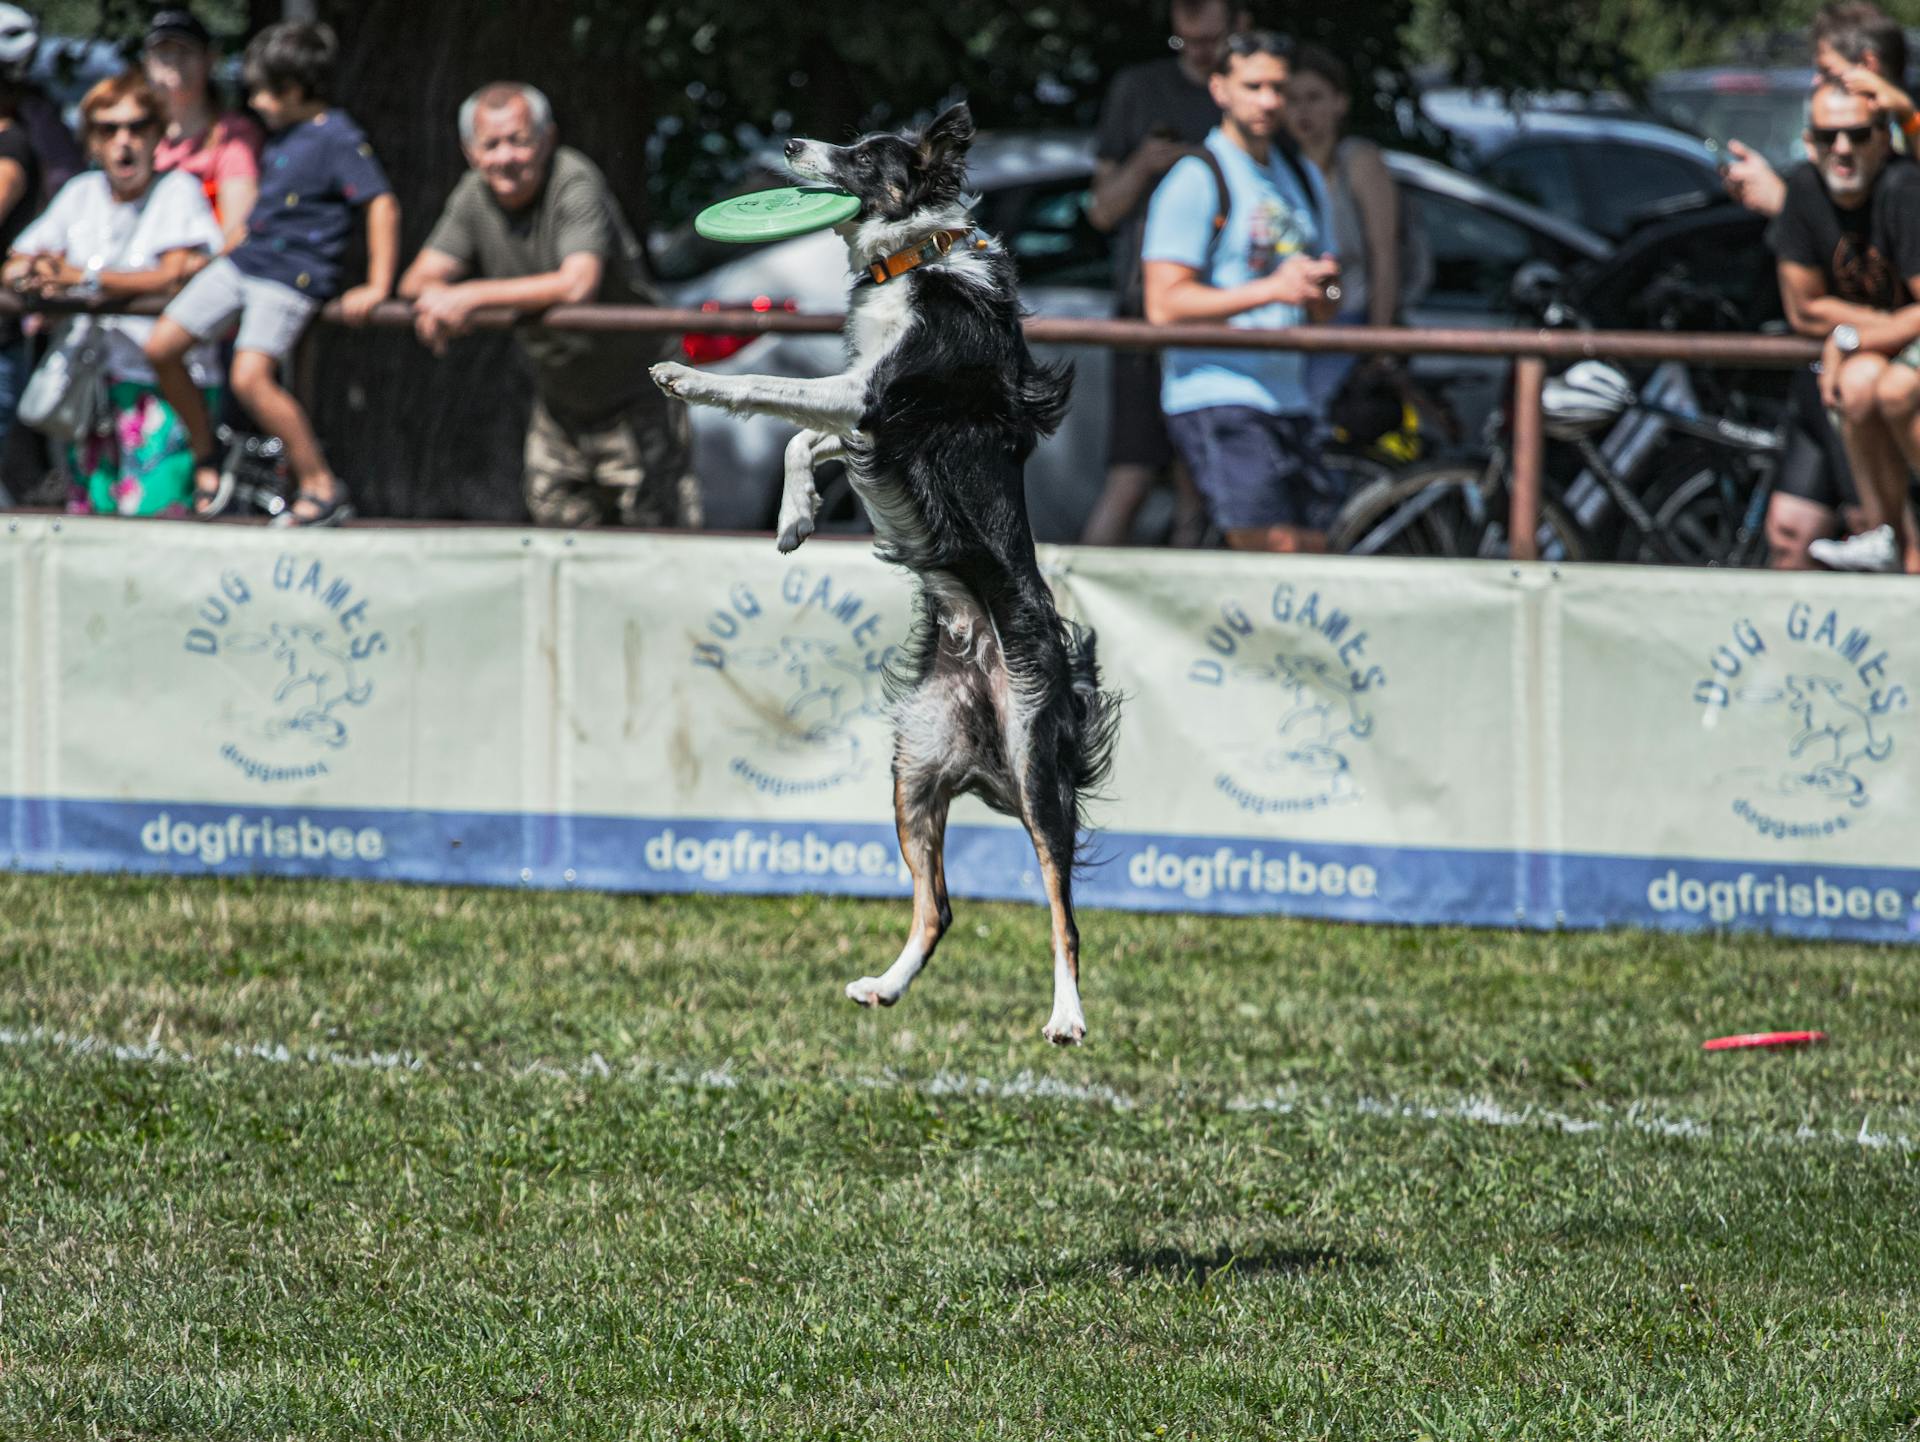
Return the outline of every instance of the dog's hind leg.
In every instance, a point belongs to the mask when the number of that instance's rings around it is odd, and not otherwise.
[[[1051,1015],[1042,1030],[1047,1040],[1061,1046],[1078,1045],[1085,1037],[1086,1025],[1079,994],[1079,936],[1072,908],[1072,864],[1075,840],[1074,810],[1071,795],[1050,794],[1069,784],[1063,782],[1051,788],[1043,784],[1032,788],[1026,799],[1026,825],[1034,845],[1051,914],[1054,995]]]
[[[896,752],[895,775],[896,825],[902,852],[914,882],[912,931],[899,957],[880,977],[865,977],[846,985],[846,995],[852,1000],[866,1006],[889,1006],[896,1003],[926,964],[952,921],[945,880],[943,858],[945,830],[951,797],[937,764],[916,763],[909,753],[909,739],[903,738]]]

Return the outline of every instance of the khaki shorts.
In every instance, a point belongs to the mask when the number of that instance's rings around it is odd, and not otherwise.
[[[287,359],[319,304],[315,299],[281,283],[243,274],[230,258],[221,256],[200,271],[166,307],[163,313],[201,341],[216,338],[239,316],[239,331],[234,343],[236,351],[255,351],[278,361]]]
[[[537,397],[524,446],[525,505],[537,525],[570,528],[609,525],[698,528],[702,523],[700,492],[692,469],[690,425],[685,404],[662,396],[648,396],[592,429],[573,425],[557,419]]]

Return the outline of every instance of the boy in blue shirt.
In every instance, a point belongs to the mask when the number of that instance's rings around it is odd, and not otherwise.
[[[206,518],[220,513],[231,499],[231,483],[223,476],[210,417],[182,362],[194,343],[217,336],[238,316],[240,322],[231,374],[232,392],[262,427],[282,438],[300,491],[294,504],[274,519],[276,525],[334,525],[352,515],[346,490],[325,461],[309,417],[276,375],[318,307],[339,293],[347,322],[360,324],[394,288],[399,236],[399,206],[364,135],[350,117],[327,102],[338,46],[329,27],[284,21],[264,29],[248,47],[243,70],[251,104],[272,133],[261,155],[260,195],[248,218],[246,239],[198,273],[162,313],[146,346],[161,391],[181,417],[196,453],[195,513]],[[341,267],[356,210],[366,212],[367,282],[341,293]]]
[[[1325,249],[1331,239],[1330,208],[1324,182],[1310,162],[1291,151],[1283,126],[1291,43],[1270,31],[1229,36],[1216,63],[1209,89],[1223,116],[1205,142],[1213,163],[1194,155],[1176,162],[1151,199],[1142,247],[1146,317],[1155,324],[1224,321],[1235,327],[1270,329],[1329,319],[1337,307],[1339,265]],[[1235,548],[1286,551],[1325,550],[1324,534],[1314,528],[1310,502],[1331,490],[1320,460],[1316,417],[1304,383],[1305,357],[1294,351],[1167,349],[1163,354],[1162,400],[1171,434],[1227,543]],[[1226,187],[1226,219],[1215,233],[1220,193],[1214,167]]]

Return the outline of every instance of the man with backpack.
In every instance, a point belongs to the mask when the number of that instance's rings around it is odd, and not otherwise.
[[[1223,115],[1200,153],[1174,164],[1151,199],[1142,250],[1146,318],[1155,324],[1224,322],[1249,329],[1274,329],[1331,319],[1340,302],[1338,261],[1325,251],[1332,238],[1328,193],[1317,171],[1294,151],[1283,124],[1292,43],[1271,31],[1229,36],[1217,58],[1209,88]],[[1322,465],[1316,434],[1318,423],[1305,382],[1305,357],[1296,351],[1167,349],[1163,354],[1162,402],[1173,442],[1187,463],[1217,528],[1232,548],[1291,552],[1325,550],[1323,501],[1335,491]]]

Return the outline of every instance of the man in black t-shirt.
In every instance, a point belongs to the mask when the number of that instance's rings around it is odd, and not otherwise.
[[[1233,28],[1245,28],[1246,15],[1229,0],[1173,0],[1170,15],[1174,56],[1130,67],[1118,73],[1104,101],[1097,131],[1095,168],[1088,218],[1093,227],[1113,236],[1113,279],[1117,314],[1125,319],[1144,316],[1140,255],[1147,205],[1159,181],[1180,157],[1200,147],[1221,116],[1207,83],[1220,48]],[[1196,544],[1204,524],[1204,510],[1190,479],[1178,468],[1161,409],[1159,357],[1156,352],[1118,350],[1112,351],[1107,485],[1082,534],[1084,544],[1125,545],[1140,506],[1159,475],[1173,468],[1180,494],[1175,544]]]
[[[1789,174],[1784,207],[1769,229],[1786,315],[1797,333],[1825,339],[1820,390],[1825,403],[1840,411],[1842,436],[1853,470],[1866,531],[1843,541],[1814,541],[1807,550],[1815,560],[1838,569],[1882,571],[1920,570],[1920,552],[1905,504],[1909,465],[1920,457],[1920,304],[1920,165],[1893,156],[1886,118],[1840,83],[1824,82],[1813,91],[1806,137],[1810,163]]]

